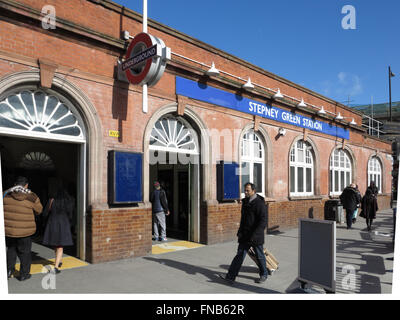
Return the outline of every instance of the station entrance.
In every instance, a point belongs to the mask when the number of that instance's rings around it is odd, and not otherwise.
[[[200,186],[199,175],[199,159],[197,134],[191,127],[189,123],[180,117],[175,117],[171,115],[166,115],[156,122],[151,132],[149,150],[150,155],[149,159],[150,165],[149,164],[150,193],[154,190],[153,185],[154,181],[159,181],[166,193],[169,207],[170,215],[166,217],[166,222],[167,238],[196,242],[200,242],[200,237],[199,232],[200,228],[199,221],[200,212],[199,205],[199,190]]]
[[[64,249],[66,254],[85,260],[85,221],[86,193],[86,128],[80,113],[74,104],[59,93],[51,89],[42,90],[33,85],[28,84],[23,86],[14,88],[0,94],[0,143],[2,188],[6,190],[14,185],[17,176],[25,176],[29,182],[29,189],[38,195],[44,208],[48,200],[61,187],[68,192],[74,204],[74,211],[71,222],[74,246]],[[33,238],[34,242],[41,244],[46,221],[39,214],[36,219],[37,231]]]
[[[44,209],[50,197],[54,197],[58,188],[62,187],[67,191],[74,203],[74,208],[70,223],[72,232],[74,245],[70,247],[65,247],[64,252],[68,255],[76,257],[80,257],[81,239],[80,235],[82,226],[81,219],[80,204],[82,201],[80,194],[79,176],[80,172],[80,165],[79,161],[81,149],[79,144],[57,142],[36,140],[7,136],[0,136],[1,167],[2,177],[2,185],[4,191],[13,186],[15,181],[18,176],[23,176],[27,178],[29,182],[28,188],[38,196]],[[41,214],[35,217],[36,223],[36,232],[31,239],[41,246],[46,223],[46,221]]]

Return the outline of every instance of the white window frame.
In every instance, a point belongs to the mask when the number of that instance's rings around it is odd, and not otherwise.
[[[251,130],[246,131],[242,138],[241,145],[241,159],[240,164],[241,186],[241,191],[243,190],[244,184],[248,182],[255,183],[255,181],[242,181],[243,174],[242,170],[243,166],[243,163],[249,163],[249,178],[253,177],[254,173],[254,164],[261,164],[261,170],[262,174],[261,181],[261,190],[256,190],[259,195],[265,196],[265,147],[261,136],[252,129]],[[261,157],[255,156],[255,145],[258,145],[258,151],[261,155]],[[244,193],[242,191],[240,196],[244,197]]]
[[[314,162],[313,149],[310,143],[306,141],[302,140],[298,140],[292,147],[289,156],[289,192],[290,196],[310,196],[314,195]],[[303,168],[303,192],[298,191],[298,168]],[[311,191],[307,192],[307,176],[306,174],[307,168],[311,169]],[[294,167],[294,192],[291,191],[292,187],[291,182],[291,167]],[[299,158],[301,151],[304,156],[302,162]]]
[[[16,125],[16,127],[0,126],[0,134],[11,134],[17,136],[59,141],[65,141],[81,143],[86,142],[84,126],[82,120],[77,111],[73,108],[71,104],[61,99],[56,95],[51,93],[49,94],[43,90],[29,89],[22,88],[17,91],[9,93],[8,96],[0,101],[0,117],[3,121],[7,121]],[[78,135],[61,134],[57,133],[59,130],[75,127],[80,131]],[[72,124],[55,127],[56,125],[60,125],[67,117],[72,117],[74,122]],[[48,103],[50,99],[57,101],[52,109],[48,109]],[[38,105],[37,97],[40,95],[44,96],[43,105]],[[32,105],[27,105],[22,96],[23,94],[25,98],[30,98]],[[12,98],[18,99],[19,102],[17,106],[9,100]],[[41,131],[36,131],[39,127]]]
[[[182,118],[169,115],[165,115],[158,120],[154,125],[149,137],[159,143],[149,145],[149,149],[152,150],[195,155],[199,155],[199,149],[197,135],[193,128]],[[182,147],[186,145],[191,145],[194,149],[187,149]],[[178,129],[178,122],[180,125],[180,129]],[[159,124],[159,128],[157,128],[157,124]]]
[[[371,157],[368,163],[368,186],[370,185],[371,181],[374,181],[376,186],[378,189],[378,193],[382,193],[382,166],[380,161],[378,157],[376,156],[372,156],[374,157]],[[374,179],[371,178],[374,176]]]
[[[345,150],[336,148],[333,152],[330,158],[329,175],[329,194],[332,196],[340,196],[344,189],[352,183],[353,175],[352,165],[351,158]],[[344,181],[342,184],[342,172],[344,177]],[[335,189],[336,182],[338,186],[338,190]],[[335,172],[337,172],[337,178],[336,180]],[[349,174],[349,178],[347,180],[347,174]]]

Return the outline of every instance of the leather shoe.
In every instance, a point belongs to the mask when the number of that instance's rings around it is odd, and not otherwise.
[[[26,274],[28,275],[21,275],[18,280],[20,281],[24,281],[30,279],[31,278],[31,274]]]
[[[219,277],[227,282],[228,284],[233,285],[235,281],[235,280],[229,278],[224,274],[219,274]]]
[[[267,280],[267,276],[261,276],[260,278],[255,280],[256,283],[263,283]]]
[[[8,270],[7,273],[7,278],[9,279],[13,277],[14,275],[14,270]]]

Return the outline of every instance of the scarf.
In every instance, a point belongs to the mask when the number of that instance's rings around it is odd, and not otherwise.
[[[23,193],[27,194],[31,193],[31,190],[27,189],[22,186],[18,186],[20,185],[16,186],[15,186],[7,190],[6,193],[10,193],[14,192],[19,193]]]

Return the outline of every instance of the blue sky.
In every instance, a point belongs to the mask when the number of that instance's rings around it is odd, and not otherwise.
[[[179,0],[148,0],[148,14],[150,18],[256,65],[264,69],[345,104],[349,98],[352,104],[370,104],[372,96],[374,104],[388,102],[389,98],[388,65],[396,76],[392,78],[392,101],[400,101],[400,1],[396,0],[295,0],[251,0],[247,1],[229,0],[205,0],[201,1]],[[349,25],[350,12],[341,13],[345,5],[352,5],[355,10],[355,29],[343,29],[342,24],[343,19]],[[116,2],[142,14],[142,0],[113,0]]]

